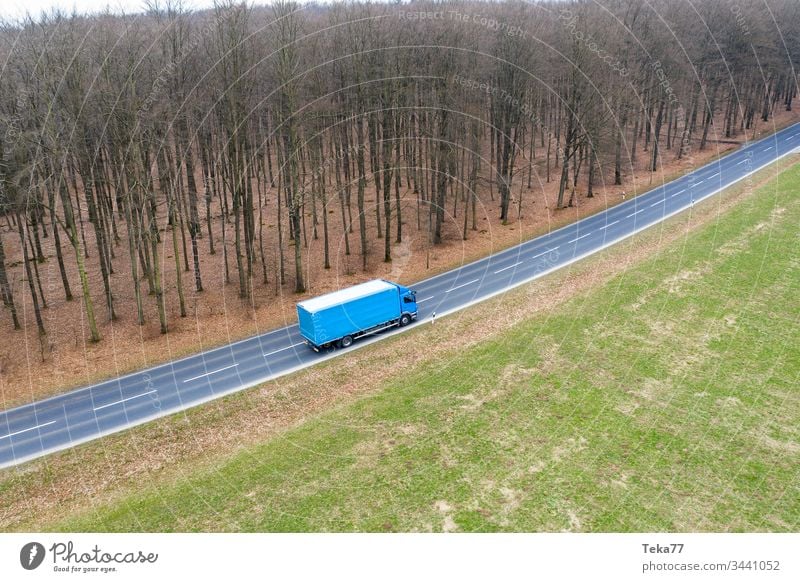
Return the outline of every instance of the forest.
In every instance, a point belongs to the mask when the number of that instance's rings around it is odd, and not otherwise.
[[[178,0],[150,1],[139,14],[71,14],[56,11],[0,24],[0,277],[6,338],[25,326],[36,327],[43,360],[52,349],[45,312],[59,302],[78,302],[87,343],[104,341],[103,322],[119,320],[120,302],[132,302],[130,325],[156,324],[161,335],[191,311],[191,299],[218,285],[229,287],[245,305],[260,288],[274,295],[306,293],[316,278],[341,268],[368,276],[379,264],[392,261],[394,247],[413,235],[431,248],[476,236],[485,215],[499,229],[538,209],[532,202],[542,184],[553,184],[557,210],[573,207],[608,185],[622,185],[637,168],[658,173],[664,164],[682,160],[687,171],[711,142],[750,136],[780,112],[791,111],[799,85],[792,63],[800,59],[800,4],[795,0],[769,0],[757,10],[746,2],[613,0],[560,2],[431,2],[298,4],[280,0],[264,6],[221,0],[210,10],[192,11]]]

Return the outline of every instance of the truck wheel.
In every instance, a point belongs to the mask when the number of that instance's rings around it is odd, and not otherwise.
[[[411,322],[411,317],[407,314],[403,314],[400,319],[399,324],[402,328],[403,327],[407,325]]]
[[[348,336],[344,336],[341,340],[341,346],[344,348],[351,346],[353,342],[353,338],[351,336],[347,335]]]

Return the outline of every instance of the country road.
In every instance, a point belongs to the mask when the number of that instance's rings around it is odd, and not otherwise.
[[[129,374],[0,413],[0,467],[8,467],[167,415],[315,364],[425,323],[434,312],[439,317],[508,290],[618,242],[683,210],[782,157],[800,148],[800,124],[796,124],[773,135],[751,144],[672,182],[592,216],[493,255],[410,286],[417,292],[419,319],[413,325],[359,341],[350,349],[318,354],[304,345],[296,324],[142,371]]]

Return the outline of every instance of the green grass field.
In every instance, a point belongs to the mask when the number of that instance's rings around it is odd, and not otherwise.
[[[297,427],[219,462],[69,516],[48,526],[56,530],[161,531],[410,531],[797,531],[800,511],[800,164],[714,221],[636,267],[546,313],[528,319],[494,339],[457,353],[452,361],[425,364],[411,374],[391,379],[376,393],[307,420]]]

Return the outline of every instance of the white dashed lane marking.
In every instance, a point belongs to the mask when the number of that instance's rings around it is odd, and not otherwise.
[[[566,244],[570,244],[586,237],[593,233],[590,232],[585,234],[584,234],[575,238],[567,242]]]
[[[446,293],[459,289],[477,282],[481,279],[475,279],[473,280],[465,283],[447,290]]]
[[[187,379],[182,382],[186,383],[198,379],[209,376],[216,373],[238,366],[238,363],[237,363],[203,374]]]
[[[37,429],[54,424],[56,420],[41,424],[25,429],[14,432],[0,437],[0,440]]]
[[[494,275],[499,273],[515,267],[523,263],[521,261],[513,264],[509,266],[502,268],[498,270],[494,271]]]
[[[264,358],[269,356],[301,345],[304,345],[305,342],[298,342],[271,352],[263,354]]]
[[[92,410],[96,411],[119,404],[157,392],[158,390],[154,389],[149,391],[117,401],[107,404],[96,407]]]

